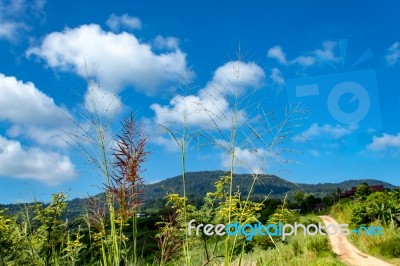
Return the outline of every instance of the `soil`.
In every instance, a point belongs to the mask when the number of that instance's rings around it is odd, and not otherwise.
[[[348,265],[363,266],[386,266],[393,265],[374,257],[364,253],[360,251],[349,242],[346,236],[342,236],[340,233],[333,235],[329,235],[330,242],[334,253],[336,253],[341,260]],[[320,216],[325,225],[332,224],[338,225],[337,221],[332,218],[333,217],[327,216]]]

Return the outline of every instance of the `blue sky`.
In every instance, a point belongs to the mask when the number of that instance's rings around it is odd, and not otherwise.
[[[254,91],[254,96],[247,106],[239,106],[240,137],[235,150],[240,172],[252,171],[276,174],[291,181],[302,183],[337,182],[349,179],[374,178],[400,185],[400,23],[398,19],[400,4],[396,1],[323,1],[276,1],[269,3],[261,1],[219,1],[215,2],[161,1],[150,5],[145,1],[84,1],[0,0],[0,202],[6,203],[30,200],[34,197],[46,201],[51,193],[65,191],[73,198],[98,192],[103,181],[77,151],[63,141],[76,129],[70,120],[86,129],[87,123],[81,114],[93,93],[95,101],[105,119],[111,118],[110,113],[116,111],[111,122],[114,132],[118,132],[119,121],[134,111],[150,133],[149,149],[152,153],[143,175],[146,182],[153,182],[180,174],[180,154],[169,137],[158,133],[160,123],[176,130],[182,122],[182,112],[186,110],[190,129],[194,132],[207,132],[218,146],[224,146],[222,137],[209,121],[209,113],[221,113],[216,122],[225,136],[229,131],[229,122],[220,120],[223,113],[227,117],[233,114],[232,100],[236,94],[242,98]],[[248,129],[261,117],[271,119],[274,126],[283,120],[282,111],[286,106],[296,106],[300,102],[306,111],[298,121],[288,124],[291,133],[286,141],[270,150],[259,139],[250,144],[240,144],[252,131]],[[189,144],[187,167],[189,171],[228,169],[224,149],[208,145],[197,135]],[[192,83],[184,96],[179,88],[184,77]],[[260,158],[267,159],[260,169]],[[238,50],[242,58],[238,62]],[[257,106],[255,113],[249,110]],[[266,142],[272,139],[266,134]]]

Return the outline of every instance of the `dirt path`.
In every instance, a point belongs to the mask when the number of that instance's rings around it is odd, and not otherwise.
[[[330,235],[329,237],[334,253],[336,253],[342,261],[348,265],[363,266],[386,266],[393,265],[379,259],[363,253],[356,248],[348,241],[346,236],[343,236],[339,234],[334,235]],[[328,216],[320,216],[325,225],[332,224],[339,225],[332,217]]]

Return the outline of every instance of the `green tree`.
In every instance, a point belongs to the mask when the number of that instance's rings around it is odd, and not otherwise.
[[[355,194],[356,198],[362,201],[364,201],[372,192],[367,183],[361,183],[357,188]]]
[[[34,220],[37,220],[40,224],[38,230],[44,233],[45,237],[44,246],[42,251],[42,255],[45,259],[45,265],[49,265],[53,263],[51,261],[54,257],[56,252],[59,248],[62,242],[63,238],[63,224],[60,219],[61,215],[65,212],[67,206],[66,199],[66,195],[62,193],[52,194],[52,201],[47,207],[43,208],[43,206],[40,202],[35,205],[35,213],[36,215]]]
[[[296,203],[299,207],[301,206],[304,200],[304,194],[302,192],[298,191],[296,191],[294,195],[294,200],[295,198]]]

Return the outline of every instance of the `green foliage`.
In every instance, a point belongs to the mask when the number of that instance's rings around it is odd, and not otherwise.
[[[363,183],[359,185],[356,190],[355,195],[356,198],[363,201],[364,200],[369,196],[372,192],[367,183]]]
[[[279,199],[275,199],[271,198],[270,200],[269,198],[264,201],[264,207],[260,212],[259,222],[266,223],[267,221],[270,217],[276,210],[278,207],[278,206],[282,205],[282,201]]]
[[[63,233],[64,226],[60,220],[61,215],[66,209],[67,204],[66,201],[66,196],[62,193],[57,193],[52,196],[52,200],[49,206],[44,208],[39,203],[34,206],[35,212],[35,216],[32,222],[38,221],[41,225],[36,229],[43,237],[44,244],[40,253],[39,253],[41,257],[45,258],[45,265],[49,265],[56,252],[59,250],[62,242],[62,237],[60,237]]]
[[[381,192],[376,192],[371,194],[366,198],[365,203],[367,209],[368,215],[371,220],[380,220],[385,224],[389,224],[393,221],[393,216],[397,214],[400,210],[399,204],[399,200],[395,198],[392,194]]]
[[[165,265],[169,261],[180,255],[179,250],[182,248],[183,242],[182,232],[179,230],[179,226],[177,226],[176,219],[175,215],[170,215],[162,221],[155,224],[159,227],[158,234],[154,237],[156,238],[159,251],[157,253],[155,260],[158,265]]]
[[[0,214],[0,247],[0,257],[2,262],[7,265],[21,264],[24,265],[55,265],[60,264],[60,258],[65,256],[66,260],[73,264],[78,260],[79,254],[83,245],[79,242],[81,238],[78,234],[68,232],[68,238],[66,235],[67,226],[60,219],[66,208],[66,196],[62,193],[53,194],[51,203],[46,206],[42,204],[38,203],[29,206],[13,217],[8,217],[3,215],[3,210]],[[76,239],[73,242],[67,243],[72,238]]]
[[[350,225],[354,227],[364,226],[368,226],[371,221],[372,221],[367,212],[366,206],[362,204],[358,203],[354,203],[354,205],[351,211],[350,220]]]
[[[400,254],[400,248],[398,244],[400,241],[400,222],[399,218],[400,206],[400,200],[397,189],[392,191],[378,192],[374,192],[365,197],[366,193],[358,194],[355,200],[346,199],[335,204],[331,209],[331,214],[338,219],[340,223],[350,223],[351,226],[356,228],[359,226],[379,226],[383,228],[383,235],[373,237],[362,234],[361,236],[355,235],[350,236],[349,239],[362,251],[386,259],[399,258]],[[393,263],[399,263],[399,261],[393,261]],[[362,191],[366,191],[363,187]]]
[[[362,183],[366,182],[370,185],[383,185],[388,188],[396,188],[392,185],[378,180],[351,180],[338,183],[304,184],[296,184],[273,175],[258,175],[258,181],[254,186],[252,194],[253,198],[262,198],[270,193],[270,197],[280,198],[283,199],[286,194],[293,195],[301,188],[308,193],[312,194],[316,197],[320,197],[329,196],[336,192],[338,187],[343,191],[347,190],[354,186],[357,187]],[[214,183],[226,172],[220,171],[203,171],[199,172],[186,172],[186,187],[187,197],[203,198],[206,193],[214,190]],[[181,188],[182,180],[182,176],[176,176],[164,180],[157,183],[145,185],[143,198],[146,202],[150,202],[151,200],[163,198],[166,193],[177,193],[182,195],[183,192]],[[233,188],[240,187],[241,194],[246,196],[250,189],[254,177],[250,174],[234,174],[233,179]]]
[[[373,221],[380,220],[384,224],[388,225],[393,222],[396,216],[400,209],[399,205],[399,201],[393,194],[386,192],[374,192],[362,200],[364,201],[353,202],[353,206],[351,210],[350,221],[353,226],[366,226]]]
[[[298,221],[299,217],[297,213],[289,211],[286,204],[285,203],[282,205],[278,206],[277,210],[275,212],[271,217],[269,220],[269,223],[273,223],[277,224],[277,223],[281,222],[284,224],[292,224],[296,221]]]
[[[379,244],[379,248],[380,252],[384,257],[391,258],[400,258],[400,244],[399,246],[400,240],[400,236],[399,236],[388,239]]]
[[[301,266],[302,265],[315,265],[322,266],[331,265],[340,266],[345,265],[337,259],[335,254],[331,250],[328,238],[322,236],[306,237],[299,235],[290,238],[286,243],[277,242],[275,246],[264,249],[264,247],[257,247],[251,252],[245,255],[243,259],[246,263],[245,265],[257,265],[261,266],[268,265],[280,266],[295,265]]]
[[[354,180],[338,183],[316,184],[295,184],[275,176],[269,175],[258,175],[258,181],[254,186],[251,200],[263,199],[266,195],[270,195],[268,199],[278,199],[282,200],[287,193],[289,197],[297,192],[299,192],[299,187],[316,197],[322,198],[326,206],[331,206],[337,199],[336,191],[339,186],[343,191],[364,182],[368,182],[369,185],[377,185],[381,184],[388,188],[395,188],[391,184],[376,180]],[[176,193],[182,195],[181,185],[182,183],[182,176],[168,178],[153,184],[148,184],[143,186],[142,203],[142,208],[154,213],[164,208],[165,204],[163,197],[168,193]],[[202,205],[202,200],[207,193],[214,190],[214,183],[225,173],[222,171],[203,171],[199,172],[186,172],[187,197],[191,202],[196,201],[201,202],[197,206]],[[87,199],[83,198],[77,198],[68,201],[67,211],[62,217],[71,221],[86,212],[85,207],[87,204]],[[253,177],[249,174],[234,174],[234,187],[239,186],[242,196],[249,192]],[[5,208],[9,214],[18,213],[23,206],[20,204],[10,204],[6,205],[0,205],[0,208]],[[105,202],[106,198],[105,193],[101,193],[95,197],[102,198]],[[334,197],[331,195],[335,193]]]

